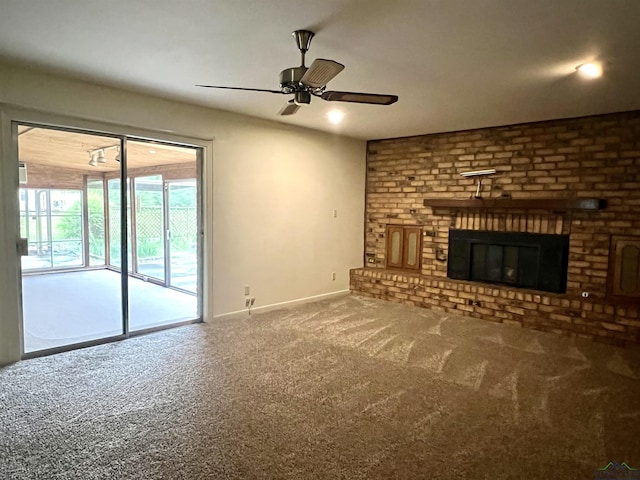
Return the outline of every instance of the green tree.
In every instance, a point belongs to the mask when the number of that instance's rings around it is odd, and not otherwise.
[[[88,224],[89,250],[90,254],[99,258],[104,258],[105,242],[104,217],[104,201],[102,191],[98,189],[89,189],[87,193],[87,197],[89,215]],[[82,239],[82,201],[78,200],[70,205],[65,211],[65,216],[61,217],[56,228],[56,237],[62,240],[78,240]]]

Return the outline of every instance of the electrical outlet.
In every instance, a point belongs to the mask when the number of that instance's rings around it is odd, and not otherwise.
[[[251,300],[248,298],[246,298],[245,301],[245,307],[247,307],[247,309],[250,305],[251,304]]]
[[[255,302],[255,297],[252,297],[250,300],[250,306],[253,306]]]
[[[245,285],[244,288],[244,295],[246,296],[250,295],[250,287],[249,285]]]

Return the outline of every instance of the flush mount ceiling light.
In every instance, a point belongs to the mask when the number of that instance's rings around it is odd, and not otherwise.
[[[585,77],[590,78],[597,78],[601,76],[603,72],[602,69],[602,64],[594,62],[589,63],[585,63],[577,66],[576,70]]]
[[[339,110],[332,110],[327,113],[327,117],[330,123],[334,124],[338,124],[343,120],[344,116],[344,112],[343,112]]]

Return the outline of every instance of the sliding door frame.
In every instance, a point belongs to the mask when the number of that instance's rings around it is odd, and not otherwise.
[[[0,222],[0,284],[8,286],[0,290],[0,303],[4,304],[0,319],[0,365],[32,357],[46,355],[124,339],[134,336],[177,326],[205,321],[213,317],[210,288],[213,271],[212,253],[213,247],[212,205],[213,191],[212,140],[179,135],[158,131],[54,114],[0,103],[0,213],[6,221]],[[97,340],[25,354],[22,303],[22,273],[17,248],[20,237],[20,229],[17,193],[19,188],[18,175],[18,136],[17,129],[19,124],[112,137],[120,140],[121,148],[120,191],[122,208],[120,212],[121,230],[121,266],[121,282],[123,334]],[[198,196],[198,306],[196,319],[143,330],[129,331],[128,304],[128,273],[126,161],[127,140],[152,142],[194,148],[196,152]],[[109,261],[107,251],[105,261]]]

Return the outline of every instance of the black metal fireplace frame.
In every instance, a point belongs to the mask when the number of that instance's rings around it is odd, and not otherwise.
[[[447,274],[449,278],[463,280],[477,281],[502,285],[518,288],[525,288],[556,293],[566,293],[569,244],[569,235],[542,234],[515,232],[501,232],[474,230],[466,230],[450,229],[449,234],[449,244]],[[484,245],[491,246],[535,248],[537,252],[536,271],[531,273],[528,277],[535,277],[535,281],[522,285],[517,283],[474,278],[472,271],[473,255],[473,245]]]

